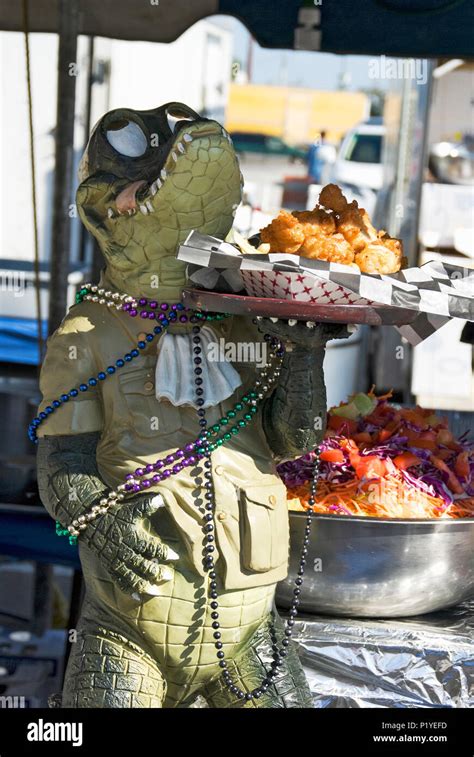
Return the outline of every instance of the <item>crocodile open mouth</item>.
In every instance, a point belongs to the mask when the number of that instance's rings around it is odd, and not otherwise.
[[[224,170],[224,176],[231,173],[230,168],[235,159],[231,138],[227,131],[216,122],[191,122],[187,127],[180,128],[174,142],[172,144],[160,170],[152,181],[141,179],[130,183],[121,189],[107,209],[107,215],[110,220],[122,216],[130,216],[138,212],[145,216],[155,212],[156,204],[160,199],[157,195],[162,192],[167,182],[172,182],[174,191],[203,197],[211,188],[213,180]],[[243,185],[243,177],[240,173],[240,184]]]
[[[243,179],[230,136],[218,122],[201,117],[184,104],[172,103],[150,111],[115,110],[105,115],[94,129],[80,167],[81,182],[76,195],[78,213],[85,226],[96,239],[116,280],[116,285],[126,289],[133,276],[140,279],[138,286],[143,287],[153,271],[158,275],[160,283],[181,281],[185,266],[175,258],[179,246],[193,229],[224,239],[232,225],[241,197]],[[170,110],[178,114],[174,123],[170,123]]]

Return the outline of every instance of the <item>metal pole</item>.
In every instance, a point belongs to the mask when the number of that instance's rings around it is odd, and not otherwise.
[[[84,131],[85,129],[83,151],[84,152],[88,143],[91,127],[92,98],[94,79],[94,37],[90,36],[87,43],[88,47],[87,56],[88,60],[87,81],[86,106],[84,121]],[[79,255],[80,262],[84,262],[86,258],[86,245],[89,238],[85,226],[81,224],[80,232]]]
[[[79,0],[59,0],[59,40],[57,106],[53,212],[53,225],[51,259],[49,319],[48,331],[50,335],[58,326],[66,313],[71,229],[70,205],[71,199],[71,184],[74,149],[74,129],[75,95],[77,68],[76,58],[79,17]]]
[[[247,53],[247,62],[246,66],[247,70],[247,83],[250,84],[252,83],[253,71],[253,36],[249,32],[249,41]]]

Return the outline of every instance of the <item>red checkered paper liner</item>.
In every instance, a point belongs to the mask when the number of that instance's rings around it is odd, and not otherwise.
[[[318,279],[303,272],[297,273],[276,270],[252,271],[240,269],[240,273],[246,290],[249,295],[257,297],[269,297],[318,304],[348,305],[352,304],[365,305],[374,305],[374,301],[363,298],[358,294],[347,289],[339,284],[330,281]]]

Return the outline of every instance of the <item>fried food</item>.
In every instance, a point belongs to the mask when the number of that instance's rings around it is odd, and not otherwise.
[[[301,225],[305,234],[305,238],[309,236],[326,235],[334,234],[336,231],[336,219],[334,215],[323,208],[317,206],[312,211],[293,211],[292,215],[297,218]]]
[[[360,252],[356,253],[355,258],[355,262],[363,273],[374,274],[390,274],[400,271],[402,255],[400,241],[395,239],[390,239],[383,242],[379,240],[369,244]]]
[[[305,238],[303,228],[294,215],[287,211],[281,210],[277,218],[272,221],[269,225],[260,231],[260,237],[262,242],[270,245],[270,252],[280,252],[292,254],[297,252],[303,243]]]
[[[377,239],[377,232],[371,223],[367,213],[364,208],[359,208],[357,201],[348,203],[341,190],[337,185],[329,184],[321,191],[319,199],[321,203],[327,208],[331,209],[336,214],[337,222],[337,231],[343,234],[356,253],[363,250],[367,244]]]
[[[299,254],[306,257],[331,262],[349,265],[354,262],[354,252],[350,245],[342,234],[336,233],[328,237],[323,235],[317,236],[307,237],[304,243],[300,249]]]
[[[268,246],[270,252],[297,253],[302,256],[353,266],[357,265],[361,272],[372,274],[387,274],[399,271],[404,260],[401,241],[390,237],[385,231],[376,231],[365,209],[359,207],[356,200],[349,203],[338,186],[330,183],[322,189],[319,198],[319,203],[312,211],[296,211],[292,213],[282,210],[274,220],[260,232],[261,242]]]

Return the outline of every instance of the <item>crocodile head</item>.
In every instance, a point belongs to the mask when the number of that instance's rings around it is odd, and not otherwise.
[[[235,211],[241,199],[241,172],[229,135],[217,121],[202,118],[185,104],[169,103],[156,109],[144,111],[116,109],[103,116],[94,129],[79,168],[80,184],[77,191],[77,208],[82,221],[96,239],[105,257],[107,279],[116,288],[131,294],[165,298],[178,297],[185,282],[185,264],[175,258],[178,246],[193,229],[222,238],[231,228]]]

